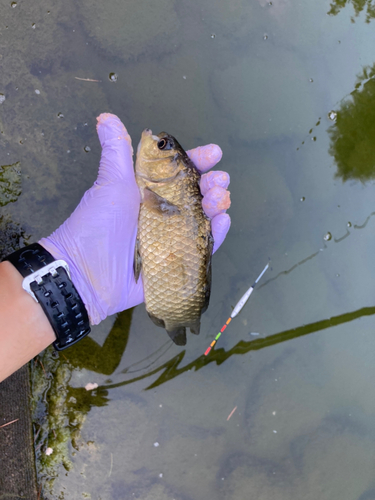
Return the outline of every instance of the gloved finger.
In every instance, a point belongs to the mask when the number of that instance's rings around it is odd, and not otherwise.
[[[212,171],[202,175],[200,182],[200,189],[203,196],[212,188],[216,186],[221,187],[225,189],[229,186],[230,182],[230,177],[228,173],[223,171]]]
[[[211,224],[212,233],[214,240],[214,246],[213,253],[216,252],[223,242],[230,228],[231,222],[230,216],[226,213],[222,213],[217,215],[212,219]]]
[[[217,164],[221,160],[222,156],[222,150],[218,145],[214,144],[209,144],[209,145],[198,147],[194,149],[187,151],[188,156],[193,162],[201,173],[205,172]]]
[[[131,139],[125,127],[121,121],[116,115],[108,113],[102,113],[97,119],[97,132],[102,148],[102,153],[100,162],[98,178],[96,184],[102,185],[119,181],[130,181],[135,183],[133,164],[133,151]]]
[[[223,188],[219,186],[215,186],[208,191],[205,195],[202,200],[202,206],[207,216],[211,218],[215,217],[217,214],[224,213],[230,206],[230,192]]]

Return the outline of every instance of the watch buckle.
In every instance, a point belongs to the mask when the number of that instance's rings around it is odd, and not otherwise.
[[[58,273],[56,268],[63,267],[71,280],[71,277],[69,267],[67,263],[63,260],[56,260],[31,274],[27,276],[23,279],[22,286],[25,291],[38,303],[38,301],[33,291],[31,290],[30,285],[34,281],[40,284],[43,282],[43,277],[50,273],[52,276],[56,276]]]

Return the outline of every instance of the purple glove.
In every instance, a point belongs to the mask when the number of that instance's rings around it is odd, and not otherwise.
[[[44,238],[39,242],[57,259],[63,259],[69,264],[72,280],[87,309],[91,324],[97,324],[108,316],[139,304],[144,300],[142,279],[135,282],[133,270],[134,251],[140,202],[140,193],[135,180],[132,155],[133,151],[130,137],[125,127],[117,116],[106,113],[98,117],[97,131],[102,148],[102,153],[98,177],[94,184],[84,195],[79,205],[69,218],[48,238]],[[215,243],[214,252],[221,245],[230,227],[230,216],[223,212],[230,206],[229,192],[225,190],[229,184],[229,175],[224,172],[211,172],[202,176],[201,183],[201,191],[204,196],[202,204],[207,215],[212,218],[212,231]],[[189,155],[201,172],[205,172],[219,162],[223,153],[217,145],[208,145],[189,151]]]

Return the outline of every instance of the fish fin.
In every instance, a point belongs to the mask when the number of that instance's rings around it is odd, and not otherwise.
[[[165,325],[164,320],[158,318],[152,314],[148,312],[148,314],[150,318],[153,322],[156,325],[160,327],[165,328]]]
[[[193,322],[192,322],[188,325],[192,334],[199,335],[200,331],[200,318],[198,318],[198,319]]]
[[[181,326],[173,328],[173,327],[169,328],[166,325],[166,330],[169,336],[173,341],[176,345],[183,346],[181,345],[186,345],[186,331],[185,327]]]
[[[211,233],[210,233],[208,238],[207,251],[206,273],[205,296],[205,302],[201,311],[201,315],[207,310],[209,303],[211,290],[212,270],[211,262],[214,244],[214,239]]]
[[[159,213],[163,215],[171,216],[180,214],[180,210],[177,206],[173,204],[150,189],[151,188],[145,187],[143,195],[143,203],[146,207]]]
[[[142,266],[142,262],[139,249],[140,245],[139,243],[139,239],[137,237],[136,241],[134,253],[134,264],[133,262],[135,279],[136,283],[138,281]]]

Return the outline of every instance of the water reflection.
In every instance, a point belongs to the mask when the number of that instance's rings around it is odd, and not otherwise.
[[[346,5],[352,4],[355,12],[356,18],[362,11],[366,10],[366,23],[370,22],[371,18],[375,17],[375,6],[372,0],[334,0],[330,5],[330,9],[328,13],[330,15],[337,15]]]
[[[155,369],[147,373],[131,379],[114,384],[103,386],[107,389],[111,389],[132,383],[152,376],[162,371],[160,377],[145,389],[147,390],[156,387],[192,369],[196,371],[209,364],[214,362],[218,365],[220,365],[229,358],[234,355],[241,355],[246,354],[251,351],[258,350],[287,341],[355,320],[361,317],[375,315],[375,307],[365,307],[358,310],[333,317],[278,333],[265,338],[248,341],[241,340],[233,347],[227,351],[223,348],[216,348],[207,356],[202,355],[190,363],[182,367],[179,367],[185,356],[185,350],[175,356]]]
[[[374,140],[375,134],[375,65],[363,69],[362,74],[358,77],[355,89],[350,95],[350,99],[344,99],[337,111],[337,120],[328,130],[331,142],[329,152],[334,158],[338,168],[337,176],[346,181],[350,179],[356,179],[365,182],[375,177],[375,144]]]

